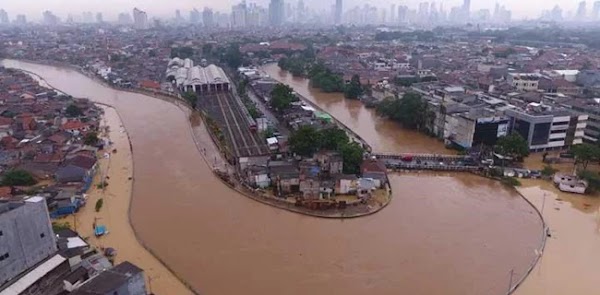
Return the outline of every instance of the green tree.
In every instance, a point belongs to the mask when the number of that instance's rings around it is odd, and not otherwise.
[[[378,105],[377,110],[378,113],[391,119],[399,122],[404,126],[411,129],[422,130],[426,130],[430,121],[432,120],[433,116],[429,108],[427,101],[422,98],[419,94],[411,93],[406,93],[401,99],[389,98],[385,99]]]
[[[360,77],[357,75],[353,75],[350,82],[346,85],[344,93],[346,98],[352,99],[356,99],[360,97],[363,93],[363,89],[361,84],[360,81]]]
[[[271,98],[270,103],[276,110],[280,112],[290,107],[292,103],[295,99],[292,88],[284,84],[279,83],[275,86],[271,92]]]
[[[103,199],[101,198],[99,199],[98,199],[95,205],[95,211],[98,212],[100,211],[103,206]]]
[[[339,152],[343,159],[343,172],[346,174],[356,174],[360,173],[360,166],[363,160],[364,150],[359,144],[354,142],[352,143],[347,142],[340,147]]]
[[[586,170],[590,162],[600,160],[600,147],[590,144],[585,143],[583,144],[576,145],[572,147],[572,152],[575,157],[575,165],[582,165],[583,170]]]
[[[95,132],[91,132],[87,134],[86,134],[83,141],[85,145],[93,146],[97,145],[99,141],[98,134]]]
[[[521,159],[527,157],[529,154],[529,147],[527,142],[520,134],[516,133],[511,133],[510,135],[499,138],[495,146],[495,150],[498,154],[516,159]]]
[[[192,91],[188,91],[184,93],[182,95],[185,100],[192,108],[196,108],[197,100],[197,94]]]
[[[72,104],[67,107],[65,112],[67,116],[68,117],[72,118],[82,116],[83,114],[82,110],[80,108],[73,104]]]
[[[347,144],[349,142],[349,138],[344,130],[337,127],[334,127],[321,130],[321,141],[319,146],[322,149],[335,151],[333,150],[339,150],[342,146]]]
[[[240,51],[239,46],[238,44],[230,44],[225,53],[224,58],[225,62],[232,68],[236,69],[242,65],[243,63],[243,57]]]
[[[2,186],[30,186],[35,184],[38,182],[34,179],[33,175],[24,170],[16,169],[15,170],[11,170],[5,173],[2,179]]]
[[[212,44],[208,43],[206,44],[204,44],[202,48],[202,53],[204,57],[208,57],[212,56],[212,52],[213,48]]]
[[[320,133],[314,128],[310,126],[302,126],[290,136],[289,141],[290,150],[294,153],[299,155],[308,157],[312,156],[315,152],[319,150],[319,144],[321,137]]]
[[[542,175],[546,177],[550,177],[554,175],[558,170],[554,168],[550,165],[545,165],[541,172]]]

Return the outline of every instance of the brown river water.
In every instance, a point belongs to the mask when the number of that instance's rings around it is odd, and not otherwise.
[[[466,174],[392,174],[391,181],[394,197],[390,205],[379,213],[363,218],[344,220],[328,220],[299,215],[257,203],[230,190],[215,177],[198,151],[191,136],[188,115],[172,104],[146,96],[112,90],[72,70],[5,60],[5,65],[35,72],[54,86],[69,94],[113,105],[119,112],[133,144],[134,180],[131,222],[142,240],[180,276],[202,294],[428,294],[505,294],[509,287],[511,269],[516,280],[522,276],[536,256],[535,250],[540,247],[542,223],[534,209],[514,192],[495,182]],[[371,143],[376,151],[398,152],[403,151],[444,152],[443,146],[435,140],[404,130],[392,123],[381,120],[355,102],[345,101],[334,95],[321,95],[308,89],[304,80],[293,80],[290,84],[298,90],[312,93],[314,100]]]

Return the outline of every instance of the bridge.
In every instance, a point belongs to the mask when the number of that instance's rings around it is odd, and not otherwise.
[[[484,166],[479,164],[475,159],[467,155],[455,155],[421,154],[377,154],[377,153],[370,156],[383,161],[388,169],[424,170],[443,171],[472,172],[479,171],[485,168]]]

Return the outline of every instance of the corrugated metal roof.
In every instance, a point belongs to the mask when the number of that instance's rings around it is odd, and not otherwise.
[[[36,282],[64,262],[67,259],[58,254],[53,257],[49,259],[19,279],[7,288],[0,292],[0,295],[19,295]]]

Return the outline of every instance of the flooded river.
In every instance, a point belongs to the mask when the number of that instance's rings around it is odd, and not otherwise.
[[[199,153],[191,137],[188,115],[173,105],[147,96],[111,90],[74,71],[53,67],[8,61],[4,64],[35,72],[54,86],[71,95],[110,104],[117,108],[130,135],[133,146],[134,176],[132,222],[141,239],[182,278],[203,294],[396,294],[459,295],[504,294],[509,287],[510,273],[514,270],[514,280],[521,277],[535,257],[541,238],[541,221],[531,207],[519,196],[495,182],[464,174],[450,176],[442,174],[395,174],[390,176],[395,198],[387,208],[372,216],[348,220],[325,220],[292,213],[257,203],[232,191],[215,178]],[[350,127],[355,129],[379,151],[418,151],[441,152],[443,148],[434,140],[401,130],[396,125],[378,119],[369,111],[354,103],[332,96],[316,95],[313,99]]]

